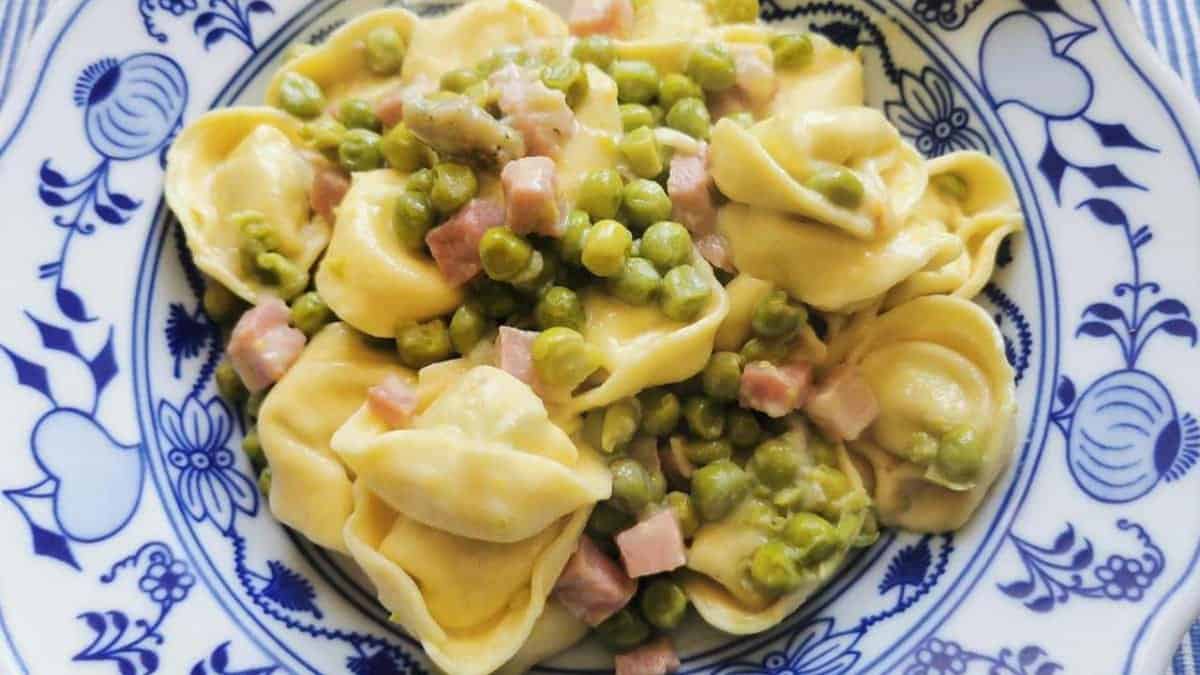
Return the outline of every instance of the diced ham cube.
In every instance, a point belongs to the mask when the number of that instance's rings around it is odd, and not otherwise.
[[[232,366],[250,393],[262,391],[280,379],[298,358],[306,343],[306,338],[302,332],[289,326],[289,309],[283,301],[275,297],[266,297],[259,304],[242,315],[232,331],[227,348],[227,354]]]
[[[521,134],[527,155],[556,156],[561,148],[575,133],[576,123],[574,113],[568,105],[563,92],[546,87],[535,72],[520,68],[514,64],[509,64],[491,75],[488,82],[499,91],[497,104],[505,116],[504,121]]]
[[[714,233],[703,236],[696,242],[696,246],[702,257],[715,267],[731,273],[736,273],[736,266],[734,265],[730,243],[723,234]]]
[[[825,435],[834,441],[855,440],[875,419],[879,413],[878,402],[868,383],[853,366],[843,365],[834,369],[825,376],[804,406],[804,410]]]
[[[706,235],[714,233],[717,213],[711,190],[713,182],[707,167],[707,148],[698,155],[675,156],[671,159],[666,190],[672,202],[672,218],[682,224],[698,239]]]
[[[428,233],[425,240],[438,267],[448,282],[454,285],[464,284],[478,274],[482,268],[478,250],[480,241],[487,229],[504,225],[505,210],[503,205],[490,199],[477,198],[470,201],[448,220]]]
[[[540,383],[532,361],[532,344],[538,333],[514,328],[507,326],[501,326],[496,341],[497,367],[529,385],[536,391],[540,388]]]
[[[507,227],[519,234],[535,233],[549,236],[561,236],[557,190],[556,170],[553,160],[543,156],[531,156],[510,162],[504,166],[501,175],[507,211]]]
[[[408,382],[393,374],[386,377],[382,382],[369,388],[367,394],[367,400],[372,412],[393,428],[400,428],[408,425],[416,409],[418,400],[415,388]]]
[[[680,667],[680,660],[668,636],[662,636],[631,651],[615,656],[615,675],[664,675],[675,672]]]
[[[554,595],[572,615],[591,626],[596,626],[625,606],[633,597],[637,589],[637,582],[626,575],[619,565],[602,552],[587,534],[581,536],[578,548],[568,561],[554,588]]]
[[[666,572],[679,568],[686,563],[686,551],[678,520],[671,509],[663,509],[614,537],[627,574],[634,578]]]
[[[686,440],[679,436],[672,436],[668,444],[659,450],[659,457],[661,466],[669,485],[674,489],[686,491],[690,490],[690,483],[692,475],[696,468],[686,456]]]
[[[375,102],[374,112],[384,127],[391,127],[401,122],[403,117],[405,91],[402,87],[386,93]]]
[[[345,173],[331,166],[315,167],[313,180],[309,195],[311,208],[323,217],[326,223],[332,225],[335,218],[334,210],[341,202],[350,187],[350,179]]]
[[[572,35],[583,36],[598,34],[603,34],[615,37],[628,37],[632,30],[634,19],[634,8],[631,0],[575,0],[568,17],[568,22]]]
[[[769,105],[776,93],[778,86],[773,64],[764,54],[761,49],[750,46],[737,46],[732,49],[736,74],[734,87],[741,93],[752,108],[762,109]]]
[[[811,366],[806,362],[798,362],[777,366],[765,360],[748,364],[743,370],[740,382],[739,403],[744,407],[762,412],[773,418],[783,417],[803,404],[808,395],[811,383]]]

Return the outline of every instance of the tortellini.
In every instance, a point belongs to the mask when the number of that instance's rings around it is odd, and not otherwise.
[[[315,336],[298,361],[268,394],[261,408],[257,429],[264,452],[272,469],[270,508],[277,518],[321,546],[347,553],[341,531],[352,509],[351,478],[346,468],[330,447],[332,435],[363,403],[369,388],[392,374],[411,381],[415,375],[399,365],[392,350],[373,347],[368,340],[341,323],[332,323]]]
[[[354,173],[352,185],[339,207],[333,238],[316,274],[316,285],[323,299],[336,314],[355,328],[377,337],[392,337],[398,322],[403,319],[422,321],[452,311],[463,302],[462,291],[448,283],[432,259],[402,245],[393,228],[393,202],[403,189],[407,177],[391,170]]]
[[[878,110],[862,107],[775,115],[746,129],[729,120],[719,121],[712,132],[710,170],[717,187],[733,201],[792,214],[824,223],[860,239],[871,239],[895,230],[906,221],[925,189],[927,179],[923,160]],[[819,172],[838,168],[850,169],[862,185],[863,196],[857,208],[843,208],[804,182]]]
[[[240,254],[241,234],[233,215],[243,212],[257,212],[274,229],[281,254],[306,271],[329,242],[331,224],[310,212],[309,195],[314,173],[309,161],[300,153],[300,122],[283,112],[267,107],[242,107],[209,112],[188,125],[175,140],[168,156],[165,184],[166,199],[183,227],[196,266],[249,303],[256,301],[262,292],[271,292],[272,286],[246,267]]]
[[[857,365],[879,402],[880,414],[860,439],[851,443],[851,449],[865,455],[874,469],[875,497],[881,523],[919,531],[941,531],[959,528],[977,507],[990,486],[1009,459],[1014,444],[1016,411],[1013,372],[1007,361],[1001,335],[985,310],[966,300],[951,296],[938,295],[914,299],[878,317],[859,330],[846,332],[848,362]],[[956,428],[973,437],[970,449],[978,463],[973,478],[965,480],[945,475],[938,457],[919,462],[909,460],[917,433],[936,437]]]
[[[526,385],[493,366],[476,366],[443,391],[405,428],[391,431],[364,406],[335,436],[332,446],[356,473],[354,509],[344,534],[351,554],[371,579],[394,620],[419,639],[437,666],[454,675],[482,675],[493,671],[517,654],[543,613],[549,593],[578,540],[594,502],[608,497],[611,489],[607,468],[588,448],[578,449],[550,419],[543,404]]]
[[[591,64],[586,64],[585,69],[588,85],[586,95],[575,108],[576,129],[573,135],[563,146],[557,168],[557,180],[558,194],[564,203],[572,205],[577,201],[579,189],[585,175],[592,170],[612,167],[618,162],[617,139],[622,132],[622,125],[617,98],[617,86],[611,77]]]

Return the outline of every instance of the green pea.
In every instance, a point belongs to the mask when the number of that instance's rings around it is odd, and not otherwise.
[[[640,426],[642,413],[640,402],[635,398],[627,398],[612,403],[606,408],[601,433],[601,442],[600,449],[607,453],[612,453],[622,448],[632,440]]]
[[[627,304],[638,306],[645,305],[652,303],[659,290],[661,283],[661,278],[653,264],[643,258],[631,257],[626,260],[622,269],[617,275],[609,278],[608,288],[610,293]]]
[[[460,68],[445,72],[441,77],[439,83],[440,89],[456,93],[462,93],[471,87],[479,83],[483,80],[478,72],[472,68]]]
[[[694,267],[685,264],[674,267],[665,274],[660,297],[660,308],[670,318],[677,321],[690,322],[701,314],[708,304],[712,291],[708,284]]]
[[[823,195],[827,200],[840,207],[848,209],[857,209],[862,204],[864,197],[864,187],[861,181],[853,171],[843,167],[836,167],[816,172],[805,181],[805,186]]]
[[[558,255],[548,249],[544,252],[534,249],[529,261],[516,277],[509,281],[517,290],[532,294],[537,294],[551,284],[557,276],[559,263]]]
[[[638,397],[642,405],[643,414],[641,430],[648,434],[659,437],[666,436],[676,429],[681,415],[681,406],[678,396],[666,389],[650,389],[642,392]]]
[[[775,489],[786,487],[794,482],[800,466],[800,459],[797,453],[790,443],[780,438],[765,441],[759,444],[747,465],[747,467],[759,481],[768,487]]]
[[[702,100],[698,98],[684,98],[676,102],[668,111],[665,118],[667,126],[700,140],[707,140],[710,135],[711,119],[707,108]]]
[[[573,58],[559,57],[549,62],[542,68],[540,76],[543,83],[546,87],[563,92],[569,104],[574,105],[580,101],[587,92],[588,82],[586,73],[581,62]]]
[[[750,488],[750,481],[745,471],[728,459],[721,459],[700,468],[693,473],[691,481],[691,493],[692,499],[701,517],[708,522],[719,520],[729,514],[748,495]]]
[[[614,220],[601,220],[591,227],[584,242],[581,257],[582,265],[595,276],[609,277],[619,274],[623,269],[634,238],[625,226]]]
[[[715,44],[706,44],[695,48],[690,55],[686,67],[686,74],[706,92],[719,92],[732,86],[736,78],[736,72],[734,62],[727,50]]]
[[[425,236],[434,224],[433,209],[428,196],[424,193],[411,190],[405,190],[397,196],[393,209],[393,227],[400,244],[405,248],[412,250],[420,249],[424,244]]]
[[[600,539],[608,539],[634,525],[636,521],[632,516],[617,508],[608,500],[597,503],[590,516],[586,527],[589,534]]]
[[[982,456],[979,442],[975,432],[971,427],[964,425],[954,428],[942,436],[939,443],[936,461],[938,469],[950,480],[959,483],[968,483],[976,481],[982,468]]]
[[[368,69],[378,75],[391,75],[400,71],[405,57],[406,48],[404,39],[394,27],[388,26],[380,26],[370,31],[365,38],[365,58]]]
[[[630,103],[620,105],[619,108],[622,121],[623,130],[627,133],[643,127],[651,127],[656,123],[650,109],[646,106],[639,104]]]
[[[516,277],[528,264],[533,254],[533,250],[529,243],[505,227],[494,227],[486,231],[480,240],[479,253],[484,271],[490,278],[500,281],[507,281]]]
[[[661,105],[656,104],[647,106],[651,114],[654,126],[661,126],[665,117],[665,111]]]
[[[750,576],[753,582],[764,591],[777,595],[785,594],[799,587],[804,578],[798,566],[798,553],[793,547],[779,540],[772,539],[758,547],[752,555],[750,563]]]
[[[356,98],[347,98],[339,105],[337,117],[340,122],[349,129],[364,129],[375,132],[380,132],[382,125],[375,113],[373,106],[364,99]]]
[[[664,220],[650,225],[642,235],[641,254],[653,263],[661,270],[668,270],[688,262],[692,255],[692,239],[687,229],[680,223]]]
[[[569,288],[561,286],[552,286],[543,293],[535,306],[534,313],[535,320],[539,328],[544,330],[557,326],[563,326],[578,331],[582,331],[585,321],[585,313],[581,302],[577,294]]]
[[[416,171],[409,175],[405,183],[405,189],[424,193],[428,195],[431,191],[434,183],[434,173],[432,169],[428,168],[424,168]]]
[[[257,259],[262,254],[274,251],[279,248],[279,235],[275,227],[265,222],[261,213],[254,211],[238,211],[231,216],[232,224],[238,229],[239,237],[238,245],[240,258],[244,267],[250,272],[258,272]]]
[[[960,175],[953,173],[943,173],[930,178],[930,183],[943,194],[948,197],[957,201],[962,201],[966,196],[968,187],[966,182]]]
[[[827,442],[817,434],[809,434],[806,439],[806,451],[816,464],[832,467],[836,467],[839,463],[833,446]]]
[[[603,35],[594,35],[580,38],[573,46],[571,56],[579,61],[591,63],[601,69],[607,70],[615,58],[615,45],[610,37]]]
[[[737,399],[739,394],[742,363],[741,358],[736,352],[716,352],[711,355],[701,375],[704,393],[710,397],[719,401],[733,401]]]
[[[220,396],[227,401],[236,404],[244,401],[248,393],[240,378],[228,360],[222,360],[214,372],[214,377]]]
[[[350,172],[367,171],[381,168],[384,160],[380,145],[381,137],[368,129],[349,129],[338,148],[338,160],[343,169]]]
[[[627,458],[614,461],[609,468],[612,474],[612,503],[619,509],[631,515],[636,515],[650,503],[650,495],[651,489],[649,476],[644,467],[637,461]],[[608,417],[606,412],[606,427]]]
[[[619,174],[614,169],[594,169],[586,174],[580,184],[577,202],[577,208],[582,209],[593,219],[610,219],[616,216],[621,205],[623,185]]]
[[[261,494],[265,497],[269,496],[271,490],[272,480],[272,472],[269,466],[262,470],[258,477],[257,484]]]
[[[246,455],[252,466],[256,471],[260,470],[266,466],[266,459],[259,435],[256,427],[251,427],[243,438],[241,444],[242,451]]]
[[[509,64],[514,63],[518,65],[525,65],[521,62],[528,62],[529,58],[521,48],[516,46],[507,46],[494,50],[492,54],[477,65],[476,69],[480,76],[485,78]]]
[[[622,103],[636,103],[647,104],[654,100],[658,93],[659,81],[659,74],[655,66],[645,61],[633,60],[619,60],[612,63],[609,69],[609,73],[615,81],[618,87],[618,100]]]
[[[913,433],[908,446],[896,453],[903,458],[916,464],[926,465],[935,460],[938,454],[939,448],[938,440],[927,432],[919,431]]]
[[[572,265],[581,265],[581,258],[584,242],[591,225],[590,218],[586,212],[579,210],[573,210],[568,215],[563,235],[559,241],[559,252],[563,261]]]
[[[700,527],[699,516],[690,496],[686,492],[669,492],[665,498],[665,503],[673,512],[680,527],[681,533],[685,539],[691,538]]]
[[[495,320],[504,319],[514,314],[518,309],[518,299],[512,288],[505,284],[493,281],[485,277],[477,280],[473,285],[473,293],[475,301],[484,315]]]
[[[303,292],[308,285],[309,279],[307,272],[281,254],[273,252],[259,254],[256,260],[256,265],[261,275],[275,288],[282,299],[289,300]]]
[[[490,86],[488,82],[482,80],[467,87],[462,94],[494,117],[499,117],[500,113],[498,107],[498,90]]]
[[[748,340],[739,352],[746,364],[759,361],[780,362],[788,356],[790,349],[787,341],[756,337]]]
[[[791,516],[784,527],[783,534],[784,539],[798,550],[801,560],[807,564],[815,564],[826,560],[836,552],[840,542],[836,528],[828,521],[813,513],[801,512]]]
[[[213,280],[206,281],[203,297],[203,308],[210,320],[219,324],[232,323],[245,309],[247,304],[220,283]]]
[[[494,326],[492,323],[474,303],[466,303],[458,308],[452,316],[448,327],[451,343],[455,351],[462,355],[468,355]]]
[[[448,330],[443,320],[435,319],[428,322],[419,324],[411,321],[402,321],[397,325],[395,339],[400,361],[409,368],[419,369],[436,362],[448,359],[452,354],[453,348]]]
[[[651,636],[652,628],[636,613],[627,607],[620,610],[594,628],[595,635],[604,646],[613,651],[620,652],[631,650],[647,640]]]
[[[331,153],[336,151],[344,138],[347,130],[345,126],[333,118],[320,118],[305,124],[300,131],[300,138],[308,146],[323,153]]]
[[[433,206],[441,214],[448,215],[458,210],[475,196],[478,190],[478,183],[475,174],[470,167],[461,164],[450,162],[443,162],[434,167],[434,179],[430,197]]]
[[[699,85],[688,76],[678,73],[674,73],[664,76],[659,86],[658,102],[664,109],[670,109],[677,101],[687,98],[703,99],[703,92]]]
[[[403,124],[397,124],[382,137],[380,144],[380,150],[389,166],[398,171],[407,173],[431,166],[436,160],[436,155],[428,146],[421,141]]]
[[[250,393],[247,397],[244,404],[244,408],[246,416],[253,420],[257,419],[263,403],[269,390],[261,390],[261,391]]]
[[[715,461],[732,457],[733,447],[727,439],[716,439],[714,440],[694,440],[684,445],[684,454],[690,462],[696,465],[706,465]]]
[[[723,406],[714,399],[703,396],[691,396],[685,402],[683,408],[684,417],[692,434],[698,438],[706,440],[716,440],[723,435],[725,422]]]
[[[639,605],[642,614],[649,623],[662,630],[671,630],[677,627],[682,621],[687,612],[688,604],[687,596],[680,586],[664,578],[658,578],[650,582],[640,594]]]
[[[282,78],[279,90],[279,97],[280,107],[290,114],[303,119],[309,119],[320,115],[325,105],[324,95],[320,87],[316,82],[305,76],[294,72],[287,72]]]
[[[846,474],[834,467],[819,465],[808,470],[807,475],[808,480],[818,487],[820,491],[821,498],[815,505],[818,511],[830,518],[837,518],[840,514],[839,506],[843,499],[853,491],[853,486]]]
[[[752,113],[743,111],[727,115],[722,119],[728,119],[743,128],[747,129],[751,127],[756,123]]]
[[[751,327],[755,334],[761,337],[788,340],[798,332],[804,317],[803,310],[790,304],[787,294],[781,290],[775,290],[763,298],[757,305],[752,316]]]
[[[585,342],[581,334],[569,328],[557,326],[541,332],[534,340],[532,347],[532,360],[541,381],[553,386],[561,386],[573,389],[599,368],[601,360],[594,347]]]
[[[773,53],[774,67],[779,68],[803,68],[808,66],[813,62],[814,54],[814,46],[810,35],[806,33],[785,33],[771,38],[770,47]]]
[[[728,412],[726,420],[726,436],[734,447],[741,449],[755,446],[762,437],[762,428],[756,416],[750,411],[736,406]]]
[[[622,202],[625,213],[631,225],[642,230],[654,223],[668,219],[671,215],[672,203],[666,192],[660,184],[654,181],[642,178],[631,181],[624,188],[622,194]],[[649,136],[654,136],[649,130],[645,129]]]
[[[667,484],[665,475],[659,467],[655,469],[647,469],[650,487],[651,503],[659,503],[663,501],[665,497],[667,489]]]
[[[647,126],[642,126],[624,135],[618,146],[623,157],[635,174],[643,178],[652,178],[662,173],[664,168],[663,153],[651,128]],[[634,181],[624,187],[624,197],[628,199],[631,187],[639,181]],[[666,217],[670,216],[670,202],[667,198],[667,206]],[[653,185],[657,186],[659,191],[663,189],[656,183],[649,181]],[[664,199],[667,194],[663,193]]]
[[[311,338],[323,327],[337,318],[316,291],[309,291],[299,296],[291,302],[290,317],[291,324]]]

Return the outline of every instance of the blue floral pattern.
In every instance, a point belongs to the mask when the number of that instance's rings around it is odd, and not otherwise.
[[[253,15],[274,13],[274,7],[265,0],[251,0],[244,5],[241,0],[208,0],[206,10],[199,13],[192,24],[194,32],[201,36],[206,50],[227,37],[231,37],[253,51],[257,49],[252,22]],[[155,13],[160,10],[178,18],[198,9],[198,0],[138,0],[138,6],[146,32],[160,43],[167,43],[168,37],[155,23]]]
[[[930,67],[925,67],[918,76],[906,71],[900,73],[900,100],[888,102],[884,105],[885,113],[905,137],[912,141],[920,152],[929,157],[935,157],[957,150],[973,150],[989,152],[988,144],[981,134],[970,127],[970,116],[966,108],[957,103],[953,89],[943,74]]]

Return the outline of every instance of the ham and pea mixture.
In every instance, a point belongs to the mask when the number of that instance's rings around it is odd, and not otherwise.
[[[762,632],[784,619],[886,526],[933,532],[957,528],[972,514],[1010,456],[1016,406],[1001,337],[987,314],[970,302],[991,276],[997,246],[1024,225],[1009,179],[992,159],[972,151],[924,159],[878,111],[867,107],[860,58],[818,35],[759,25],[756,0],[577,0],[566,19],[528,0],[479,0],[435,19],[389,8],[360,16],[317,45],[292,49],[268,88],[266,104],[216,110],[187,125],[168,156],[166,193],[206,281],[205,310],[227,333],[227,357],[215,373],[220,392],[251,424],[243,445],[276,518],[318,544],[351,557],[373,583],[393,620],[422,642],[434,664],[452,675],[523,671],[591,634],[610,650],[622,675],[662,675],[680,666],[671,635],[696,617],[729,634]]]

